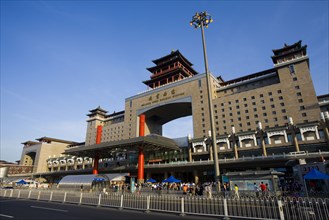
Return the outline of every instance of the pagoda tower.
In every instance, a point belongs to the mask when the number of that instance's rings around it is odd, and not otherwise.
[[[142,82],[152,89],[186,78],[191,77],[198,74],[192,67],[193,64],[186,59],[178,50],[170,52],[170,54],[158,59],[152,61],[156,66],[151,67],[146,69],[152,73],[149,80],[144,81]]]
[[[306,50],[307,46],[307,45],[301,46],[302,41],[299,41],[294,44],[290,45],[284,44],[284,47],[279,49],[272,50],[274,54],[275,55],[271,57],[273,62],[275,66],[278,65],[287,63],[303,57],[307,56]]]

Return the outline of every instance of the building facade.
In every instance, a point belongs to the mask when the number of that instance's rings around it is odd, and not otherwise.
[[[329,120],[328,109],[328,95],[317,96],[312,81],[306,47],[301,41],[273,51],[272,59],[274,67],[266,70],[226,81],[220,76],[211,75],[211,95],[207,91],[206,74],[200,74],[192,68],[192,63],[185,58],[179,51],[173,51],[169,54],[152,62],[156,65],[146,69],[151,72],[150,79],[143,82],[149,90],[125,99],[125,110],[109,114],[101,107],[91,110],[88,116],[86,138],[84,143],[66,142],[56,144],[56,153],[65,154],[67,147],[74,147],[78,151],[81,146],[85,147],[127,140],[140,136],[141,121],[143,117],[143,135],[162,135],[162,129],[163,125],[173,120],[187,116],[192,116],[193,134],[186,134],[185,138],[175,140],[180,148],[180,151],[148,152],[145,156],[146,177],[161,176],[167,177],[173,171],[173,167],[178,176],[190,180],[195,180],[205,172],[211,176],[213,165],[213,156],[212,147],[209,141],[210,119],[208,107],[208,95],[212,97],[214,113],[218,156],[221,161],[231,157],[236,161],[245,157],[268,157],[277,154],[289,154],[293,152],[318,152],[329,151],[329,145],[328,124]],[[90,157],[65,156],[49,157],[56,154],[50,150],[37,153],[34,172],[42,174],[83,170],[87,173],[95,165],[95,159]],[[109,172],[122,171],[135,173],[138,159],[138,151],[125,152],[119,148],[113,153],[99,155],[96,160],[101,172]],[[30,155],[29,151],[23,151],[21,165],[31,165]],[[231,166],[235,169],[246,169],[245,163],[241,162],[238,166],[225,165],[221,167],[222,171],[229,171]],[[204,166],[199,166],[190,171],[189,166],[196,161],[204,161]],[[284,162],[270,163],[265,168],[284,166]],[[262,165],[250,163],[247,167],[252,168],[263,169]],[[32,147],[38,146],[43,143],[32,143]],[[171,166],[157,166],[171,162]],[[187,163],[185,167],[181,166],[180,162]]]

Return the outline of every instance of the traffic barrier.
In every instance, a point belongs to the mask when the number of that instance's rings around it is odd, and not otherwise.
[[[127,193],[123,194],[117,193],[80,192],[74,191],[67,192],[61,191],[18,189],[0,189],[0,197],[7,198],[26,199],[77,204],[81,204],[102,207],[115,207],[121,209],[133,209],[148,212],[152,211],[176,213],[180,215],[197,215],[221,217],[225,219],[234,218],[257,219],[303,220],[318,219],[328,219],[329,213],[329,198],[312,198],[302,197],[298,198],[290,197],[283,197],[280,199],[277,197],[249,197],[231,198],[217,197],[207,198],[203,196],[178,196],[174,194],[162,194],[158,195],[152,194],[135,194]]]

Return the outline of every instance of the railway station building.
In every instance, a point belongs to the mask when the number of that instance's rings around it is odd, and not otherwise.
[[[76,142],[46,137],[24,143],[20,165],[32,167],[30,175],[41,176],[53,181],[66,175],[100,173],[129,173],[142,182],[151,177],[160,181],[172,175],[184,181],[197,182],[212,181],[214,176],[213,150],[209,133],[210,127],[210,118],[208,104],[208,96],[212,98],[219,165],[221,174],[237,171],[278,169],[286,167],[290,164],[307,163],[329,159],[329,94],[317,95],[311,78],[309,58],[307,54],[307,46],[300,41],[290,45],[285,44],[282,48],[272,50],[273,67],[233,79],[226,79],[211,72],[211,95],[207,91],[206,73],[200,73],[193,69],[193,64],[178,50],[153,61],[154,65],[146,69],[150,72],[150,77],[142,82],[149,88],[145,91],[125,99],[125,109],[111,114],[99,106],[90,110],[87,115],[86,136],[84,142]],[[193,134],[173,139],[162,136],[164,124],[186,116],[192,116]]]

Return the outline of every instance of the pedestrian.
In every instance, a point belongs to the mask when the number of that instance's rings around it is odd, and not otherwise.
[[[234,187],[234,198],[240,199],[239,198],[239,189],[237,184],[235,184]]]
[[[266,188],[265,184],[262,182],[261,181],[260,187],[262,195],[263,196],[265,196],[265,192]]]
[[[188,187],[187,184],[184,184],[183,187],[183,193],[184,195],[187,194]]]
[[[254,187],[254,191],[257,198],[259,195],[259,188],[256,183],[257,182],[254,182],[254,186],[252,187]]]
[[[83,190],[83,184],[81,184],[80,189],[82,193]]]
[[[265,196],[268,197],[269,195],[269,190],[268,183],[266,183],[265,186]]]
[[[211,183],[207,186],[208,188],[208,198],[211,199],[212,199],[212,183]]]
[[[224,196],[225,198],[228,197],[228,184],[226,183],[225,182],[223,186],[224,192]]]

